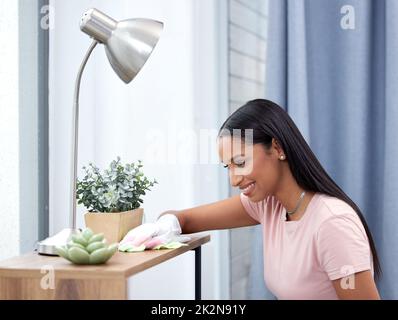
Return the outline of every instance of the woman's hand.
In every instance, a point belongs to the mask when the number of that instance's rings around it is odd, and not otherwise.
[[[167,213],[171,211],[167,211],[159,217],[157,221],[153,223],[146,223],[139,226],[129,231],[120,243],[120,245],[130,244],[135,247],[138,247],[145,244],[145,248],[151,249],[161,244],[165,244],[172,241],[185,242],[189,241],[191,239],[189,237],[181,236],[181,228],[178,219],[174,214]]]

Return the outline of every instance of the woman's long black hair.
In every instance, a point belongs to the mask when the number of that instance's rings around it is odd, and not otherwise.
[[[344,192],[333,180],[324,169],[308,145],[295,124],[286,111],[275,103],[271,101],[263,99],[256,99],[248,102],[229,116],[220,128],[219,137],[228,132],[232,137],[233,129],[240,129],[242,139],[244,139],[245,129],[253,129],[253,144],[259,143],[264,145],[268,150],[271,146],[273,137],[282,148],[287,158],[290,169],[298,185],[305,190],[322,193],[339,199],[349,204],[356,212],[364,226],[369,241],[370,247],[373,257],[373,262],[376,278],[377,280],[381,275],[381,268],[374,242],[366,222],[359,208]]]

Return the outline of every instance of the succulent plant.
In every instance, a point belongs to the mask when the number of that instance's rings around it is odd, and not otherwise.
[[[77,179],[76,190],[76,196],[78,204],[82,204],[87,208],[89,212],[120,212],[138,209],[143,202],[142,196],[146,195],[146,191],[150,191],[153,186],[158,183],[156,180],[150,181],[144,174],[142,170],[143,165],[141,160],[138,160],[138,164],[132,163],[122,164],[120,157],[117,157],[117,160],[113,160],[107,169],[101,172],[100,169],[91,163],[87,167],[83,167],[86,174],[82,180]]]
[[[78,264],[102,264],[108,261],[117,250],[118,246],[117,242],[108,246],[102,233],[94,234],[90,228],[86,228],[85,230],[73,235],[71,241],[65,246],[57,246],[56,249],[59,255],[73,263]]]

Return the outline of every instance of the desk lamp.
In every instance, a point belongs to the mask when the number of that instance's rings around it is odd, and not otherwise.
[[[78,149],[79,94],[82,74],[86,64],[92,52],[98,43],[103,44],[109,61],[113,69],[116,73],[125,83],[129,83],[136,76],[147,60],[158,41],[161,32],[163,28],[163,23],[155,20],[139,18],[117,21],[97,9],[93,8],[84,13],[79,26],[81,30],[94,39],[88,50],[80,66],[77,76],[75,85],[73,111],[72,152],[72,171],[70,184],[71,192],[71,207],[70,228],[64,229],[55,235],[42,241],[38,242],[38,253],[48,255],[57,255],[55,247],[59,245],[65,245],[70,239],[72,235],[78,232],[76,228],[76,193]]]

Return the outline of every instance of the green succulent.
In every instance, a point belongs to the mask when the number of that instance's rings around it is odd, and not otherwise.
[[[102,264],[107,262],[114,254],[117,250],[119,244],[115,243],[107,246],[104,237],[103,233],[95,234],[90,228],[86,228],[84,231],[73,235],[71,241],[65,246],[57,246],[56,249],[59,255],[73,263],[78,264]]]
[[[94,164],[89,163],[88,167],[82,167],[85,171],[85,177],[81,180],[77,179],[76,188],[76,196],[78,204],[82,204],[87,208],[89,212],[120,212],[132,210],[139,208],[143,201],[142,197],[145,196],[147,191],[150,191],[153,186],[158,183],[156,180],[150,181],[144,174],[142,169],[143,165],[141,160],[138,160],[138,164],[134,163],[128,163],[124,165],[118,156],[117,160],[113,160],[107,169],[102,172]]]

